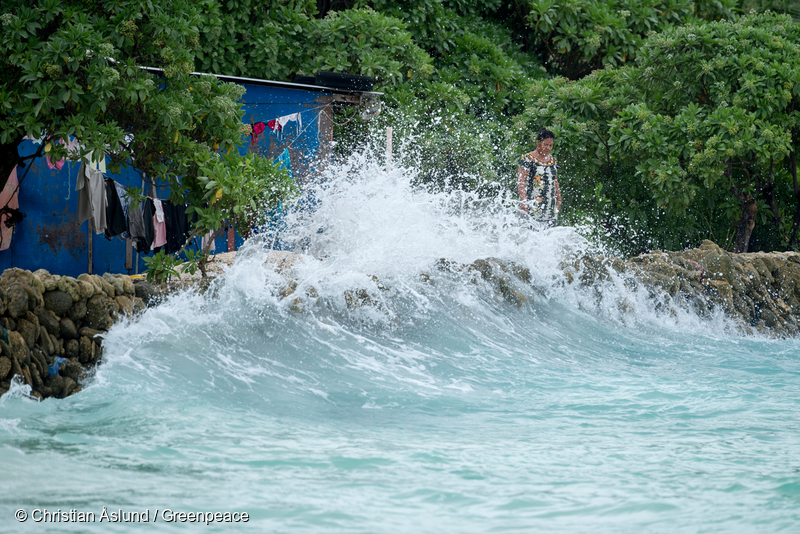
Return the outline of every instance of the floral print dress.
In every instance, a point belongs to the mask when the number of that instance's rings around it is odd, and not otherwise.
[[[557,201],[557,176],[558,166],[555,158],[551,157],[550,162],[545,163],[537,159],[533,152],[522,155],[518,166],[528,171],[526,191],[530,215],[538,220],[555,222],[558,214]]]

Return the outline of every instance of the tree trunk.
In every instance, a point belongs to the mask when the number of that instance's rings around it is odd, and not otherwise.
[[[735,253],[742,253],[747,252],[752,231],[755,225],[755,219],[757,212],[757,200],[751,194],[744,194],[740,199],[742,210],[737,226],[735,249]]]
[[[317,3],[317,8],[318,12],[317,14],[317,18],[324,18],[327,13],[330,9],[330,4],[331,4],[330,0],[317,0],[316,5]]]
[[[793,149],[790,154],[790,169],[793,179],[793,183],[796,205],[793,220],[792,232],[790,237],[789,244],[790,248],[798,251],[798,229],[800,229],[800,185],[798,182],[797,170],[796,137],[796,133],[793,129]]]
[[[782,230],[783,221],[778,207],[773,184],[769,184],[768,188],[764,190],[767,197],[767,200],[771,210],[775,224],[779,232]]]
[[[786,237],[783,231],[783,222],[777,203],[775,195],[773,178],[774,164],[773,158],[770,159],[770,171],[768,179],[762,190],[770,207],[775,225],[780,239],[782,239]]]

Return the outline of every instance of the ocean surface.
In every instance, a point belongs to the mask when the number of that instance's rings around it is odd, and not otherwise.
[[[0,399],[0,532],[136,532],[479,533],[530,532],[743,533],[800,532],[800,343],[740,335],[720,317],[699,317],[675,304],[653,303],[614,280],[585,289],[566,283],[561,265],[592,247],[570,227],[535,232],[520,223],[509,200],[428,193],[410,185],[414,175],[401,168],[388,172],[367,158],[333,169],[326,185],[315,192],[316,208],[290,213],[282,240],[303,247],[304,256],[285,273],[298,284],[292,296],[281,298],[289,282],[265,262],[270,239],[248,242],[225,278],[205,294],[183,293],[148,311],[136,321],[116,324],[104,339],[104,360],[79,394],[64,400],[32,401],[19,384]],[[520,305],[505,300],[491,284],[465,270],[439,268],[442,257],[457,266],[493,257],[531,269],[532,283],[512,282],[528,300]]]

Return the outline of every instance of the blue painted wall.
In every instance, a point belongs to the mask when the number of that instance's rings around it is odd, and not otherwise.
[[[18,178],[26,175],[19,188],[19,209],[26,217],[15,229],[10,248],[0,252],[0,270],[16,267],[33,271],[42,268],[56,274],[76,276],[88,271],[87,221],[78,226],[76,215],[79,192],[74,191],[79,165],[67,161],[61,170],[50,169],[44,157],[30,163],[30,169],[17,168]],[[318,117],[324,103],[320,100],[332,95],[324,93],[243,83],[247,91],[242,99],[245,113],[244,123],[267,122],[278,117],[300,112],[302,117],[302,127],[296,122],[289,123],[283,132],[274,132],[267,128],[254,144],[249,136],[241,150],[273,158],[288,147],[295,176],[313,175],[316,166],[327,151],[320,152],[320,133]],[[115,238],[108,240],[103,235],[92,232],[93,248],[92,262],[93,272],[99,274],[106,272],[133,274],[145,272],[144,255],[139,255],[137,270],[135,249],[134,267],[129,270],[125,268],[125,241]],[[106,174],[121,184],[142,187],[142,178],[138,173],[122,169],[121,174]],[[38,147],[31,141],[24,141],[19,150],[22,156],[34,153]],[[216,240],[216,252],[226,252],[228,239],[223,235]],[[158,187],[158,198],[166,199],[168,191]],[[237,234],[236,247],[241,246],[242,240]]]
[[[254,144],[250,141],[244,149],[250,152],[275,159],[285,148],[289,149],[294,175],[313,174],[319,152],[321,132],[319,126],[319,115],[325,104],[319,101],[323,98],[330,97],[330,93],[323,93],[245,84],[247,91],[242,100],[245,112],[243,122],[252,124],[260,121],[266,123],[281,116],[299,113],[302,119],[302,125],[296,121],[289,122],[281,132],[271,130],[267,128]]]

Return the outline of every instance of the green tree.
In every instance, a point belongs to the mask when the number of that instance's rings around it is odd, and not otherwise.
[[[201,6],[200,47],[196,54],[197,68],[202,72],[227,75],[278,80],[289,80],[301,71],[303,63],[314,53],[304,35],[317,12],[314,1],[302,0],[275,1],[237,0],[224,1],[212,0]]]
[[[571,79],[577,79],[597,69],[624,64],[635,57],[647,33],[701,19],[711,20],[732,18],[736,0],[646,0],[528,0],[525,4],[529,46],[543,59],[551,72],[563,75]]]
[[[129,104],[136,105],[154,98],[175,117],[183,107],[181,95],[192,67],[192,48],[197,46],[197,10],[193,1],[177,0],[163,3],[97,0],[5,0],[0,15],[0,57],[4,66],[0,71],[0,180],[4,183],[14,166],[23,163],[16,151],[24,136],[64,139],[73,134],[85,147],[84,156],[96,149],[122,153],[127,135],[165,125],[152,123],[132,126],[117,114]],[[163,68],[165,77],[171,81],[163,91],[154,76],[139,69],[142,65]]]
[[[797,185],[796,151],[800,140],[797,135],[800,63],[800,28],[789,16],[766,13],[742,17],[734,23],[693,24],[667,30],[648,39],[630,76],[631,83],[641,92],[642,104],[631,104],[621,110],[612,127],[614,142],[619,150],[636,152],[643,156],[636,170],[647,180],[657,201],[666,208],[678,213],[686,211],[700,190],[723,189],[736,200],[738,214],[735,247],[737,252],[746,251],[756,221],[759,199],[769,206],[775,227],[784,244],[796,240],[796,227],[790,237],[784,223],[787,201],[795,204],[785,193]]]
[[[729,233],[724,227],[735,227],[735,250],[746,251],[756,220],[767,220],[759,212],[759,202],[773,221],[776,246],[796,243],[798,212],[796,168],[798,86],[800,38],[798,27],[786,15],[764,14],[739,18],[736,22],[693,23],[651,34],[638,52],[636,65],[601,70],[576,82],[560,79],[539,82],[533,89],[533,104],[526,113],[521,124],[550,124],[560,133],[560,146],[577,165],[575,187],[579,204],[587,213],[618,231],[622,227],[636,234],[653,236],[653,231],[642,232],[659,217],[661,228],[675,234],[671,240],[663,233],[654,245],[691,241],[707,231],[717,239]]]
[[[222,4],[210,3],[205,7],[207,14],[201,29],[201,46],[197,56],[200,70],[211,73],[290,81],[295,75],[313,75],[321,69],[372,76],[381,87],[426,77],[432,72],[431,57],[414,42],[403,21],[367,7],[342,11],[329,11],[324,18],[315,18],[316,10],[314,2],[271,2],[265,5],[248,0],[238,0]]]
[[[242,155],[235,151],[225,156],[207,153],[199,164],[197,176],[189,180],[190,185],[187,189],[186,199],[190,206],[186,213],[196,218],[189,241],[195,236],[212,234],[202,252],[199,267],[205,277],[205,261],[212,242],[227,224],[235,224],[244,238],[250,237],[251,229],[265,226],[269,221],[270,211],[279,207],[281,203],[291,201],[298,193],[298,187],[286,170],[279,170],[277,165],[267,159],[250,154]]]
[[[778,13],[787,14],[793,17],[794,22],[800,22],[800,4],[795,0],[739,0],[739,8],[741,12],[747,14],[751,11],[762,12],[769,10]]]
[[[45,146],[52,146],[51,155],[59,159],[66,156],[64,144],[42,143],[37,154],[20,158],[17,148],[25,136],[42,137],[52,141],[75,137],[83,147],[78,155],[86,160],[93,152],[110,156],[112,173],[122,167],[132,167],[151,182],[169,186],[171,200],[190,203],[190,211],[200,214],[209,192],[209,183],[227,184],[214,190],[214,217],[200,215],[195,224],[195,233],[209,230],[207,222],[242,221],[242,209],[259,201],[261,211],[272,208],[292,193],[284,175],[270,168],[272,163],[237,159],[235,154],[247,129],[242,123],[241,86],[219,82],[214,76],[193,76],[193,51],[199,48],[199,12],[216,8],[213,1],[172,0],[160,3],[117,0],[4,0],[0,16],[0,146],[0,185],[4,185],[13,167],[41,154]],[[250,187],[248,180],[266,187],[273,193],[265,194]],[[254,180],[248,169],[256,169],[265,179]],[[135,197],[139,189],[130,188]]]

